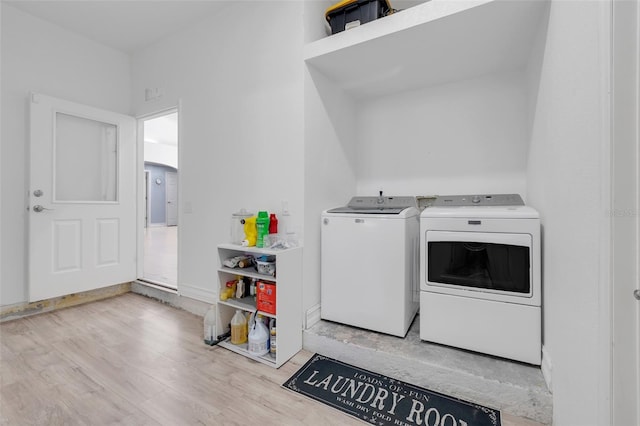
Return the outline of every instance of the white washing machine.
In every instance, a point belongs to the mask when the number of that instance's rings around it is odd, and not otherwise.
[[[353,197],[347,206],[327,210],[322,213],[321,234],[321,318],[328,320],[401,337],[405,336],[419,308],[419,215],[415,197],[381,197]]]
[[[451,196],[438,197],[431,207],[425,208],[421,215],[421,268],[420,339],[539,365],[541,361],[541,315],[542,303],[540,222],[538,212],[524,203],[518,194],[498,194],[494,195]]]

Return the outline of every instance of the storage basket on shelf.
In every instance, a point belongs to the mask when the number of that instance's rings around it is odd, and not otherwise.
[[[276,265],[274,256],[258,256],[255,260],[258,273],[273,276],[275,276],[276,272]]]
[[[393,11],[388,0],[343,0],[326,9],[325,17],[331,28],[331,33],[334,34],[359,25],[372,21],[389,14]]]

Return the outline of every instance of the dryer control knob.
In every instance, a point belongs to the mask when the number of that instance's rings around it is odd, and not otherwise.
[[[479,203],[481,201],[481,197],[477,195],[476,195],[472,197],[472,202],[475,204]]]

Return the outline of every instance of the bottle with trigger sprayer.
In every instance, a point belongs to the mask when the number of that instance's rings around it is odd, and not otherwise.
[[[286,235],[292,232],[291,216],[288,210],[288,201],[284,200],[282,202],[282,212],[281,212],[278,226],[278,230],[280,234]]]

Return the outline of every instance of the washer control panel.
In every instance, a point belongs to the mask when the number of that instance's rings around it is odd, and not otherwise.
[[[442,196],[438,196],[433,204],[433,207],[444,207],[483,206],[524,206],[524,203],[519,194],[477,194],[475,195],[464,195]]]
[[[380,214],[399,214],[404,210],[411,207],[417,208],[417,201],[415,196],[357,196],[353,197],[346,206],[328,210],[329,213]]]
[[[387,208],[394,209],[402,209],[410,207],[416,207],[417,203],[415,197],[409,196],[377,196],[379,197],[371,196],[356,196],[351,199],[347,206],[353,209],[370,209],[374,208],[383,209]]]

